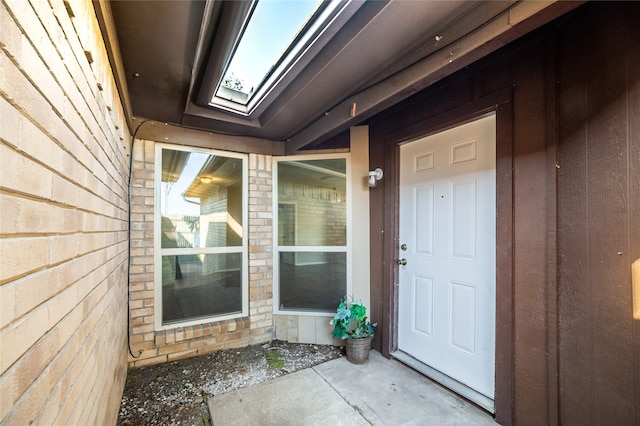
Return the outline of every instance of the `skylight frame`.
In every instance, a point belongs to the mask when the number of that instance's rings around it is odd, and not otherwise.
[[[234,45],[233,52],[229,57],[213,93],[209,106],[247,117],[251,115],[262,102],[271,95],[282,80],[293,72],[298,74],[301,70],[296,67],[314,45],[318,43],[322,36],[331,26],[353,0],[329,0],[323,2],[315,11],[283,53],[255,90],[249,97],[246,103],[237,102],[217,96],[219,90],[252,15],[250,12],[243,24],[243,28]]]

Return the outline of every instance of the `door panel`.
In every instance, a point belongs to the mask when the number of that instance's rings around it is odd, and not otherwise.
[[[415,252],[422,255],[433,255],[434,239],[434,221],[435,217],[434,206],[434,187],[432,185],[421,188],[416,188],[414,192],[415,194],[415,200],[414,204],[415,208],[413,215],[415,234]]]
[[[412,317],[414,318],[413,328],[415,332],[421,333],[428,337],[433,337],[433,280],[428,277],[414,276],[412,288],[413,292],[413,300],[414,300]]]
[[[454,282],[450,282],[450,316],[449,320],[451,325],[449,341],[452,347],[460,350],[472,356],[476,356],[476,338],[477,330],[476,313],[477,303],[476,286],[471,284]]]
[[[451,258],[461,260],[474,261],[476,258],[476,245],[478,244],[476,231],[477,219],[477,181],[474,179],[464,182],[460,181],[456,182],[451,182],[451,204],[449,222],[452,228],[450,235]]]

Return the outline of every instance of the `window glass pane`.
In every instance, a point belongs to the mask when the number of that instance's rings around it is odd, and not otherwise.
[[[162,256],[162,291],[163,313],[162,320],[163,324],[212,316],[240,312],[242,311],[242,253],[218,254],[168,255]]]
[[[251,95],[255,93],[264,80],[275,67],[281,58],[286,52],[322,2],[317,0],[280,0],[276,1],[260,0],[255,7],[237,48],[231,60],[222,82],[222,88],[218,90],[217,96],[245,104]]]
[[[346,253],[326,252],[280,252],[279,257],[279,280],[280,298],[279,302],[280,310],[306,310],[334,312],[340,301],[346,294]]]
[[[346,158],[333,159],[298,161],[282,161],[278,163],[278,241],[280,246],[346,246]]]
[[[242,246],[242,159],[225,157],[204,152],[193,152],[173,150],[164,148],[162,152],[162,177],[160,197],[162,216],[161,229],[162,235],[161,248],[214,247]]]

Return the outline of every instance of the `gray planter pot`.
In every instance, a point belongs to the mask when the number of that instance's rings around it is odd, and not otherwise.
[[[366,337],[368,338],[354,339],[345,339],[346,347],[346,354],[347,358],[351,363],[358,364],[362,364],[368,362],[369,352],[371,348],[371,342],[374,337]]]

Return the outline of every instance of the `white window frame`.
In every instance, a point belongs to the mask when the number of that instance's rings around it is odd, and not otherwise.
[[[165,330],[227,320],[237,318],[248,317],[249,313],[248,221],[248,155],[245,154],[195,147],[155,143],[154,180],[155,185],[154,198],[154,327],[156,331]],[[161,249],[161,218],[162,164],[161,157],[163,148],[179,151],[200,152],[225,157],[242,159],[242,245],[237,247],[208,247],[187,249],[183,248]],[[174,322],[164,325],[162,323],[163,304],[162,297],[162,256],[176,254],[219,254],[223,253],[241,253],[242,263],[241,277],[242,311],[238,313],[205,317],[194,319]]]
[[[274,156],[272,169],[273,173],[273,239],[274,243],[273,252],[273,313],[280,315],[291,315],[321,317],[333,317],[336,312],[331,312],[308,310],[281,310],[279,305],[280,295],[280,270],[279,256],[281,251],[308,252],[329,252],[346,253],[346,295],[352,294],[352,210],[352,200],[351,157],[350,153],[331,153],[329,154],[316,154],[285,156]],[[346,212],[346,246],[280,246],[279,241],[278,206],[279,202],[278,171],[278,163],[282,162],[330,159],[342,159],[346,160],[346,201],[347,205]],[[296,230],[298,225],[296,222]]]

